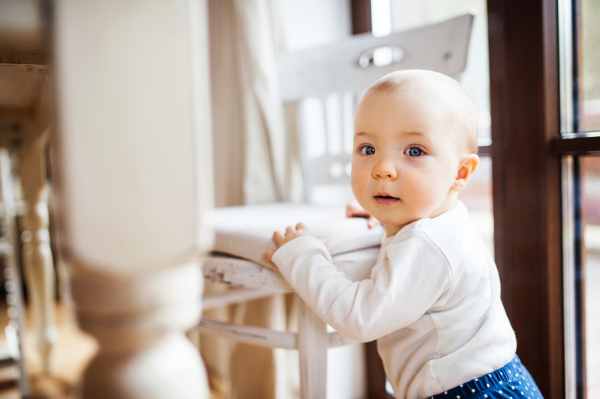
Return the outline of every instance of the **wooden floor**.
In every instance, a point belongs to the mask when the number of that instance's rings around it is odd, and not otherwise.
[[[79,387],[78,384],[87,364],[97,350],[96,342],[88,335],[82,332],[77,328],[73,311],[70,307],[63,305],[57,305],[57,322],[60,338],[55,347],[52,360],[52,374],[43,376],[40,369],[40,361],[35,349],[34,337],[28,333],[25,340],[25,356],[29,373],[32,392],[32,398],[57,399],[75,399]],[[0,382],[0,399],[16,399],[20,397],[17,388],[1,388],[7,385]],[[6,313],[6,306],[2,304],[0,308],[0,326],[8,325],[8,317]],[[0,380],[10,379],[17,371],[6,369],[0,373]],[[0,328],[0,347],[5,347],[6,339]],[[30,331],[30,313],[26,310],[26,329]]]

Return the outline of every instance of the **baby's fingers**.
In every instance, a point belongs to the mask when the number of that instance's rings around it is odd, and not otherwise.
[[[283,245],[284,243],[284,238],[283,236],[279,231],[275,231],[273,234],[273,239],[277,246],[279,247]]]
[[[296,230],[304,230],[308,231],[308,228],[301,222],[299,222],[296,226]]]
[[[348,204],[347,203],[346,212],[346,216],[347,218],[358,217],[367,217],[370,215],[355,201],[353,201]]]
[[[267,261],[271,261],[274,253],[275,253],[275,250],[269,250],[264,253],[264,257]]]
[[[379,224],[380,224],[380,222],[372,216],[368,218],[367,223],[368,227],[371,228]]]
[[[286,229],[286,235],[293,233],[295,230],[292,226],[288,226]]]

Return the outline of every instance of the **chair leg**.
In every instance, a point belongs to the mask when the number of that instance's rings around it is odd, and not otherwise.
[[[24,346],[24,317],[21,287],[21,275],[15,259],[19,255],[15,253],[19,246],[17,237],[16,214],[16,207],[13,188],[13,181],[11,169],[11,163],[8,150],[0,149],[0,197],[4,206],[3,216],[0,220],[0,228],[3,232],[3,236],[0,240],[2,244],[5,265],[4,274],[7,293],[6,301],[9,306],[8,312],[11,319],[6,331],[16,331],[17,363],[19,370],[19,386],[21,397],[25,398],[30,396],[30,386],[25,359]]]
[[[298,344],[300,367],[300,387],[302,399],[325,399],[326,395],[327,373],[327,359],[328,339],[326,323],[321,320],[301,298],[298,302],[299,311],[298,340]]]
[[[46,189],[45,146],[46,139],[44,135],[33,142],[20,148],[18,152],[19,164],[19,173],[21,181],[22,199],[27,207],[23,220],[23,259],[26,279],[29,290],[34,323],[34,329],[37,340],[37,346],[42,362],[42,369],[43,373],[49,373],[51,369],[50,358],[52,349],[58,337],[55,325],[54,304],[55,280],[53,260],[49,242],[47,194]]]

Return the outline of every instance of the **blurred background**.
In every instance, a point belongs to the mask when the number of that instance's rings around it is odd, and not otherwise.
[[[214,203],[219,207],[286,201],[343,206],[353,199],[349,184],[327,184],[306,188],[302,169],[307,159],[350,151],[352,124],[337,120],[328,109],[341,109],[344,98],[332,96],[324,100],[307,98],[301,105],[299,129],[292,128],[291,114],[279,97],[277,57],[284,53],[294,53],[340,43],[356,35],[383,37],[392,33],[430,25],[467,13],[475,14],[466,69],[458,79],[477,106],[481,164],[468,186],[460,195],[490,252],[494,255],[494,219],[492,181],[490,86],[487,5],[484,0],[239,0],[207,0],[210,46],[210,75],[212,110],[212,149],[214,160]],[[25,339],[23,349],[34,398],[71,398],[77,396],[83,371],[98,349],[95,339],[79,330],[72,308],[65,269],[51,239],[53,266],[52,283],[56,288],[51,305],[56,314],[57,339],[53,344],[50,368],[40,353],[37,335],[31,333],[36,322],[32,318],[30,289],[23,283]],[[583,316],[579,325],[586,339],[580,357],[585,358],[585,393],[588,399],[600,399],[600,156],[581,156],[580,170],[583,259]],[[5,66],[0,75],[0,124],[7,176],[14,191],[18,251],[32,239],[27,222],[28,205],[20,183],[19,160],[7,151],[16,152],[14,108],[28,101],[14,94],[27,91],[27,82],[6,65],[16,64],[7,41],[0,43],[0,65]],[[579,41],[579,84],[581,96],[577,100],[581,132],[600,132],[600,19],[600,0],[578,0],[577,4]],[[364,347],[344,347],[330,350],[328,365],[328,399],[375,397],[369,389],[369,376]],[[36,10],[37,19],[21,21],[7,1],[0,16],[0,33],[20,24],[39,24],[42,38],[37,44],[43,50],[24,61],[39,79],[33,90],[52,75],[48,21],[51,2],[29,2]],[[245,397],[232,381],[244,369],[236,368],[232,350],[222,343],[214,343],[224,350],[202,354],[209,367],[212,398]],[[278,385],[278,389],[267,389],[274,398],[298,397],[297,370],[291,366],[298,358],[265,355],[266,369],[272,373],[285,362],[292,375],[279,376],[248,384]],[[3,310],[0,325],[11,325],[17,318],[11,275],[4,273]],[[17,368],[0,369],[0,398],[19,397]],[[50,182],[42,194],[52,202],[52,169],[43,167],[44,179]],[[255,309],[249,306],[230,311],[250,320]],[[51,140],[42,144],[45,165],[51,165]],[[22,257],[15,254],[16,268],[26,276]],[[0,345],[10,348],[11,333],[7,333],[7,341],[0,333]],[[54,219],[50,212],[49,223],[52,238]],[[235,356],[255,356],[248,352],[240,351]]]

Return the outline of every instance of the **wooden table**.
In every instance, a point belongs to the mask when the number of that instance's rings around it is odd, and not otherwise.
[[[49,219],[47,202],[48,192],[46,165],[46,151],[52,115],[47,43],[39,13],[35,13],[37,3],[32,2],[0,1],[0,146],[9,149],[20,185],[18,192],[18,211],[21,215],[21,226],[22,258],[29,295],[29,301],[33,315],[33,328],[44,372],[51,372],[51,350],[58,337],[54,319],[55,274],[48,227]]]

